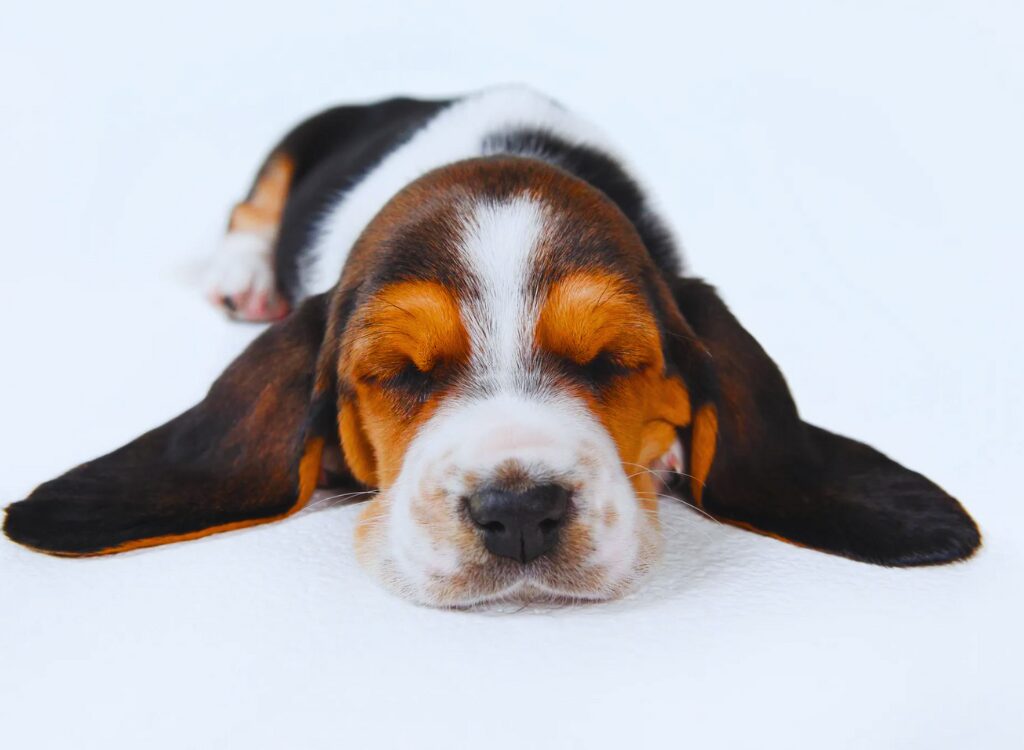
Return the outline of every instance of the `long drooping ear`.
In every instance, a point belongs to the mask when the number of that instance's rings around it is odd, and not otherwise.
[[[937,564],[967,558],[980,546],[980,534],[973,520],[955,499],[922,475],[901,466],[869,446],[802,422],[781,372],[754,338],[743,328],[709,285],[694,279],[676,279],[671,290],[680,311],[705,348],[715,384],[694,407],[694,423],[686,436],[692,472],[702,478],[689,489],[693,498],[704,510],[722,520],[797,544],[867,562],[893,566]]]
[[[325,334],[328,299],[324,294],[308,300],[289,317],[265,331],[218,378],[203,401],[176,418],[107,455],[84,464],[37,488],[29,497],[8,507],[3,531],[13,540],[40,551],[64,555],[97,555],[171,542],[278,519],[303,506],[316,486],[324,446],[337,441],[333,389],[318,380],[315,367]]]

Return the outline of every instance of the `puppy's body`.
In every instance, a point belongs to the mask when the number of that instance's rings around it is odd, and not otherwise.
[[[927,479],[862,444],[802,422],[780,371],[706,283],[683,276],[673,242],[636,183],[597,133],[552,101],[524,89],[500,89],[449,101],[396,100],[328,111],[300,125],[271,152],[246,199],[235,208],[211,277],[211,296],[239,318],[280,319],[224,372],[201,404],[122,448],[40,486],[28,499],[9,506],[4,531],[25,546],[62,555],[102,554],[178,540],[281,518],[305,505],[320,478],[378,490],[364,508],[354,547],[364,566],[393,591],[428,604],[464,605],[513,595],[605,600],[629,589],[646,573],[660,548],[656,500],[666,489],[711,516],[760,533],[859,560],[889,565],[921,565],[964,559],[980,545],[978,529],[959,503]]]
[[[245,318],[276,318],[307,296],[329,290],[335,284],[355,241],[382,207],[404,187],[426,172],[469,158],[512,156],[542,161],[569,172],[606,194],[634,225],[655,263],[667,273],[678,273],[679,265],[673,241],[651,208],[645,195],[598,130],[540,93],[521,87],[504,87],[456,99],[432,100],[394,99],[368,105],[339,107],[320,114],[296,127],[272,150],[247,198],[233,214],[245,214],[269,176],[286,171],[289,175],[287,191],[278,191],[271,199],[282,206],[252,222],[233,220],[209,280],[211,297],[224,298]],[[271,298],[269,306],[245,305],[252,290],[255,303],[263,293]],[[238,266],[251,268],[251,284],[245,285]],[[238,248],[245,248],[250,258],[240,260]]]

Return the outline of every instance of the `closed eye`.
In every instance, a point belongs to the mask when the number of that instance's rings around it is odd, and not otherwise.
[[[388,388],[426,397],[432,389],[434,381],[434,375],[432,371],[428,372],[421,371],[414,363],[410,362],[399,370],[381,380],[381,385]]]
[[[605,387],[617,378],[640,371],[644,367],[633,364],[626,364],[617,355],[610,351],[605,350],[600,352],[587,363],[579,363],[566,358],[563,361],[571,376],[580,380],[592,387],[598,389]]]
[[[380,373],[370,373],[361,377],[362,382],[374,385],[393,393],[400,394],[405,397],[410,397],[417,402],[424,402],[435,389],[435,377],[433,371],[423,372],[411,361],[406,361],[402,366]]]

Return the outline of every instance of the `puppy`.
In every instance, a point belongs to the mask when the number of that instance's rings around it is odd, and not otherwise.
[[[619,596],[643,577],[659,554],[657,495],[666,490],[724,522],[814,549],[891,567],[943,563],[969,557],[981,542],[977,527],[958,502],[933,483],[865,445],[802,422],[779,369],[706,283],[683,274],[675,244],[638,184],[598,133],[556,103],[527,89],[504,88],[444,101],[401,99],[329,110],[299,125],[270,153],[245,200],[235,207],[210,280],[210,297],[237,318],[276,322],[227,368],[200,404],[138,439],[40,486],[27,499],[8,506],[4,530],[11,539],[42,552],[72,556],[105,554],[181,540],[283,518],[304,506],[318,485],[377,489],[362,511],[354,548],[363,565],[389,589],[426,605],[463,606],[505,597],[598,600]]]

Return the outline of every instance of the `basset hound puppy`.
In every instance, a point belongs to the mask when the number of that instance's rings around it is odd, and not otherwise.
[[[887,566],[930,565],[968,558],[980,545],[979,529],[958,502],[934,483],[863,444],[802,421],[781,372],[708,284],[683,272],[675,244],[641,188],[599,133],[550,99],[524,88],[502,88],[447,101],[400,99],[331,109],[299,125],[270,153],[245,200],[236,206],[212,272],[211,296],[233,316],[249,320],[276,320],[217,378],[203,402],[116,451],[72,469],[7,508],[4,530],[11,539],[38,551],[67,556],[99,555],[167,543],[284,518],[306,505],[318,485],[370,490],[353,543],[360,562],[386,587],[413,600],[437,606],[463,606],[502,598],[600,600],[622,595],[644,577],[660,551],[657,497],[666,490],[715,519],[812,549]]]

